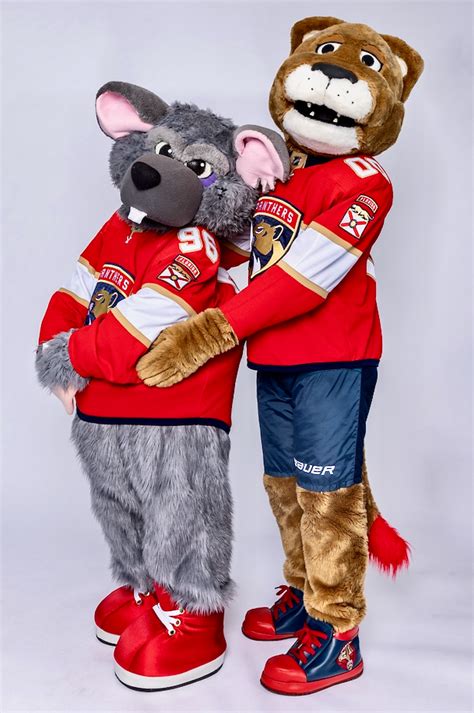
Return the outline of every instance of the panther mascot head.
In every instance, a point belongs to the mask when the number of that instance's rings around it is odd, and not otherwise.
[[[379,154],[396,142],[404,116],[404,104],[423,69],[423,61],[419,54],[401,39],[388,35],[381,35],[367,25],[350,23],[331,17],[310,17],[295,23],[291,33],[291,53],[278,70],[271,88],[269,106],[274,121],[283,132],[289,145],[304,152],[326,155]]]

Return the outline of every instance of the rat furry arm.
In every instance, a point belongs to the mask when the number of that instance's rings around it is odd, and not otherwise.
[[[53,391],[59,387],[65,391],[72,387],[77,391],[83,390],[89,382],[89,379],[83,377],[76,372],[72,365],[69,355],[68,347],[70,336],[76,330],[72,330],[68,332],[61,332],[53,338],[39,346],[36,355],[36,369],[38,378],[40,383],[43,387]]]

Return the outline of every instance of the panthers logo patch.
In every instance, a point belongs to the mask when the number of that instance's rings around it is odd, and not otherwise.
[[[108,263],[103,266],[90,301],[85,324],[90,325],[99,316],[106,313],[111,309],[117,305],[119,301],[128,297],[131,292],[134,282],[134,277],[118,265]]]
[[[301,223],[302,214],[292,205],[282,199],[270,196],[264,196],[258,200],[252,223],[252,253],[250,267],[250,277],[254,277],[277,263],[289,249],[297,234]]]
[[[337,659],[337,662],[340,667],[348,671],[352,670],[354,666],[356,657],[356,653],[354,647],[352,646],[352,642],[350,642],[344,646],[339,655]]]

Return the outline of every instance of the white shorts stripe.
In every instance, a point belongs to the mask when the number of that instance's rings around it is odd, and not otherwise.
[[[89,302],[95,287],[97,280],[96,278],[83,263],[77,261],[74,272],[70,280],[68,285],[65,285],[65,289],[69,292],[74,294],[80,299]]]
[[[175,323],[189,318],[189,314],[184,308],[171,298],[149,287],[142,287],[138,292],[119,303],[115,309],[120,312],[127,321],[150,342],[154,341],[160,332]]]
[[[324,290],[329,292],[335,288],[357,262],[358,256],[349,251],[312,228],[308,227],[305,231],[299,234],[284,257],[285,262],[300,274]]]

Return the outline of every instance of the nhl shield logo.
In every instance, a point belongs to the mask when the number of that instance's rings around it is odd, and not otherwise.
[[[251,279],[277,263],[289,249],[297,234],[301,223],[301,213],[292,205],[282,199],[269,196],[264,196],[258,200],[252,223],[252,252],[250,268]]]

